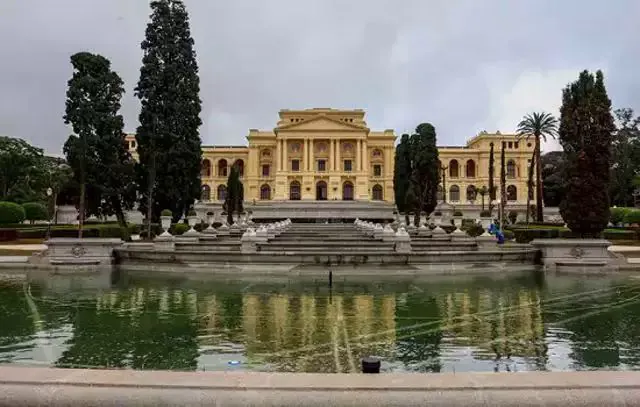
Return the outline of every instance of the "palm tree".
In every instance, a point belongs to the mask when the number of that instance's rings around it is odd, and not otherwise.
[[[541,138],[546,142],[548,136],[555,138],[557,134],[558,126],[558,121],[554,116],[549,113],[543,112],[534,112],[523,117],[519,124],[517,129],[518,135],[527,139],[532,136],[535,138],[535,147],[534,151],[535,159],[536,180],[535,184],[536,188],[536,217],[538,222],[543,222],[543,192],[541,176]]]

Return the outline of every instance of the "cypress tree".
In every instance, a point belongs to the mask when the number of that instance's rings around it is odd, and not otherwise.
[[[439,182],[439,173],[438,168],[439,156],[436,144],[436,131],[433,125],[429,123],[422,123],[416,127],[416,133],[411,136],[409,141],[411,162],[410,188],[415,199],[412,209],[414,210],[416,223],[421,212],[431,213],[435,208],[437,204],[437,189]]]
[[[80,52],[70,57],[74,72],[68,83],[66,104],[65,123],[72,125],[74,133],[65,143],[64,150],[68,161],[74,172],[75,181],[80,185],[79,215],[79,237],[82,237],[82,227],[85,216],[89,213],[103,216],[115,214],[121,224],[125,225],[124,210],[132,207],[135,196],[133,181],[133,163],[125,145],[123,126],[123,118],[119,113],[121,96],[124,92],[124,83],[117,73],[111,70],[111,63],[106,57],[86,52]]]
[[[394,189],[395,201],[399,212],[404,213],[408,210],[407,199],[407,195],[409,190],[411,169],[411,163],[409,143],[411,137],[407,134],[402,134],[400,143],[396,146],[396,150],[394,168],[394,177],[393,181]]]
[[[488,186],[488,193],[489,197],[488,208],[489,212],[492,212],[493,208],[493,203],[496,199],[496,188],[494,184],[494,177],[495,173],[494,164],[494,144],[492,141],[490,144],[489,167],[489,172],[488,177],[489,175]]]
[[[228,224],[233,224],[233,213],[240,213],[244,212],[243,206],[244,192],[243,183],[241,182],[238,168],[234,165],[232,166],[228,177],[227,186],[227,193],[223,208],[227,215],[227,220]]]
[[[137,173],[138,183],[144,195],[140,203],[142,212],[146,210],[149,220],[158,218],[162,209],[170,209],[176,219],[186,212],[200,195],[201,141],[199,135],[201,104],[199,93],[200,88],[194,43],[190,33],[188,14],[182,0],[155,0],[150,3],[152,12],[146,31],[146,38],[141,44],[143,56],[140,78],[135,91],[141,102],[141,109],[136,137],[138,146],[139,162]]]
[[[580,73],[578,80],[567,85],[563,91],[559,132],[559,140],[565,152],[567,161],[564,171],[564,186],[566,193],[560,205],[560,213],[570,229],[576,235],[582,237],[598,237],[606,226],[610,217],[609,203],[610,171],[612,143],[615,126],[611,110],[611,102],[605,89],[603,72],[597,71],[595,76],[586,70]]]

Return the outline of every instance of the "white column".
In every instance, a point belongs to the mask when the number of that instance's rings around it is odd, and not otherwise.
[[[282,152],[283,150],[283,155],[282,168],[284,171],[288,171],[288,156],[287,158],[288,151],[287,153],[288,144],[286,139],[285,139],[283,140],[282,141],[283,145]]]
[[[363,139],[362,145],[363,143],[362,150],[362,170],[368,173],[369,170],[368,165],[368,154],[367,141]]]
[[[277,171],[281,171],[282,169],[282,140],[277,140],[276,147],[276,165]]]
[[[330,141],[330,152],[329,150],[330,171],[335,171],[335,141],[336,140],[332,139]]]
[[[361,162],[361,158],[362,140],[358,139],[357,141],[356,150],[355,170],[355,171],[360,172],[362,169]]]
[[[315,171],[314,149],[314,143],[312,138],[310,141],[309,139],[309,171]]]

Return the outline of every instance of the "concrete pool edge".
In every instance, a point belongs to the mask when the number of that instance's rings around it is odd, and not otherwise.
[[[592,406],[640,405],[640,372],[599,371],[579,372],[484,373],[400,374],[317,374],[230,372],[186,372],[111,370],[88,370],[6,366],[0,366],[0,406],[86,406],[126,405],[147,406],[180,405],[269,406],[373,406],[384,405],[423,406],[426,402],[431,406],[541,405],[554,406]]]

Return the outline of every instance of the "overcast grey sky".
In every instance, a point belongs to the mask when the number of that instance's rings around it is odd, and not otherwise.
[[[640,108],[640,23],[640,0],[595,1],[591,0],[292,0],[185,0],[190,14],[200,71],[203,106],[201,136],[205,144],[244,144],[249,128],[273,129],[280,108],[338,107],[366,109],[368,124],[374,129],[394,128],[398,135],[411,130],[420,122],[429,121],[437,127],[439,144],[461,144],[481,130],[512,132],[523,114],[537,109],[558,113],[562,87],[584,69],[603,69],[613,106]],[[67,79],[71,76],[70,55],[79,51],[92,51],[107,56],[125,81],[127,92],[122,105],[128,132],[135,130],[139,106],[133,94],[141,60],[140,45],[149,15],[149,0],[0,0],[0,134],[23,138],[56,154],[69,133],[62,120]]]

